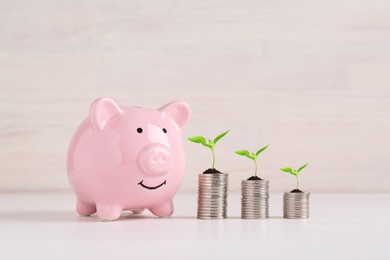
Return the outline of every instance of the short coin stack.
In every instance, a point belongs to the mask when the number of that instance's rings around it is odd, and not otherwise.
[[[221,219],[227,217],[227,203],[228,181],[228,174],[222,173],[214,173],[210,174],[198,174],[198,206],[197,215],[198,219]]]
[[[243,180],[241,183],[241,196],[242,194],[241,202],[241,219],[263,219],[269,217],[269,180],[258,180]]]
[[[283,198],[283,217],[289,219],[293,219],[308,218],[309,216],[309,199],[310,193],[308,192],[285,192]]]

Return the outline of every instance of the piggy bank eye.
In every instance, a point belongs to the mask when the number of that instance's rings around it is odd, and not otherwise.
[[[140,133],[144,132],[143,131],[143,129],[141,128],[137,128],[137,132]]]
[[[167,133],[167,129],[164,128],[162,129],[164,133]]]

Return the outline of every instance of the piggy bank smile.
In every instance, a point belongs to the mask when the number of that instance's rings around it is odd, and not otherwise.
[[[166,180],[160,184],[156,186],[148,186],[144,184],[143,183],[144,180],[141,181],[137,184],[140,185],[144,188],[146,189],[153,190],[157,189],[163,186],[164,185],[166,185]]]

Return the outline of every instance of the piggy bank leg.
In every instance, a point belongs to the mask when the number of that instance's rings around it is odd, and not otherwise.
[[[169,202],[161,204],[155,206],[150,208],[149,210],[155,215],[161,217],[168,217],[172,215],[174,207],[173,208],[173,203],[174,202],[170,201]]]
[[[145,210],[143,209],[135,209],[130,211],[134,214],[140,214]]]
[[[97,214],[100,220],[103,221],[110,221],[118,219],[121,215],[123,208],[117,205],[108,204],[110,205],[104,204],[97,204]]]
[[[76,210],[80,216],[89,216],[95,213],[96,213],[96,206],[92,204],[85,203],[79,200],[77,200],[76,206]]]

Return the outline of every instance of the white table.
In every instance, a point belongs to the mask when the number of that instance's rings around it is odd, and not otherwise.
[[[170,218],[164,219],[155,217],[148,212],[136,217],[125,213],[119,220],[112,222],[99,222],[96,217],[79,217],[74,210],[74,194],[67,192],[46,192],[44,193],[18,193],[0,194],[0,237],[1,241],[0,259],[116,259],[191,259],[316,259],[320,258],[335,259],[390,259],[390,194],[311,194],[311,217],[306,220],[288,220],[282,218],[282,193],[271,194],[270,203],[270,218],[265,220],[240,220],[240,195],[236,193],[229,194],[229,218],[222,220],[196,220],[196,194],[179,193],[175,199],[175,214]]]

